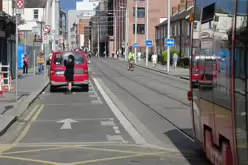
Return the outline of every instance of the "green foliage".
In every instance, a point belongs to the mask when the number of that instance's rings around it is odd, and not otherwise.
[[[170,58],[171,60],[174,53],[175,53],[179,56],[180,56],[180,52],[178,50],[174,49],[170,49]],[[162,52],[162,62],[165,63],[167,62],[167,51],[163,51],[165,52]]]

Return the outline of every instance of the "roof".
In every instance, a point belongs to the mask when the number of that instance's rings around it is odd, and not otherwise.
[[[186,16],[190,15],[193,11],[193,7],[189,8],[189,9],[179,13],[172,16],[171,17],[171,22],[175,22],[179,20],[185,19]],[[165,25],[167,25],[167,20],[165,20],[165,21],[161,23],[154,27],[159,27]]]
[[[46,4],[47,0],[26,0],[24,1],[25,3],[25,8],[45,8],[46,6]]]

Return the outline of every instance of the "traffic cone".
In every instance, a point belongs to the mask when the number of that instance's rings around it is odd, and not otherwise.
[[[2,74],[1,79],[2,92],[6,92],[6,87],[4,85],[4,74]]]
[[[2,88],[3,80],[1,75],[0,82],[0,97],[3,97],[3,93]]]

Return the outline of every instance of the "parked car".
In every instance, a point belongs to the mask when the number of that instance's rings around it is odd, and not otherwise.
[[[83,88],[86,91],[90,90],[89,89],[89,81],[88,64],[87,57],[85,53],[81,51],[77,51],[73,52],[54,52],[52,56],[50,67],[50,91],[53,92],[56,88],[64,86],[67,86],[67,83],[64,74],[66,68],[65,68],[64,64],[64,60],[68,58],[69,55],[73,55],[75,59],[74,76],[74,81],[72,85],[75,86]]]

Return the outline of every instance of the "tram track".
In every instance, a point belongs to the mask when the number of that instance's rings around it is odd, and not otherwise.
[[[179,127],[174,123],[166,117],[157,111],[148,104],[147,103],[143,101],[132,93],[127,89],[122,86],[122,85],[118,83],[110,76],[103,71],[97,63],[94,63],[98,70],[99,71],[105,76],[109,78],[108,79],[120,88],[126,92],[138,101],[144,105],[153,113],[159,117],[166,122],[172,125],[177,130],[191,141],[194,141],[193,137],[189,134]],[[127,79],[150,90],[161,95],[178,102],[189,107],[189,104],[187,104],[179,100],[165,94],[148,86],[134,80],[128,77],[122,73],[116,70],[116,69],[105,63],[100,59],[96,62],[99,62],[104,65],[113,70],[117,73],[121,75]],[[175,86],[174,88],[176,88]]]

